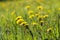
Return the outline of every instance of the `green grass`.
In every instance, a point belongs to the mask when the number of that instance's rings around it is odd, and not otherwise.
[[[60,10],[57,9],[60,8],[60,2],[59,4],[60,1],[58,0],[49,0],[51,1],[47,0],[43,0],[43,2],[39,2],[36,0],[22,0],[20,1],[10,1],[0,2],[0,40],[48,40],[46,39],[51,40],[59,40],[60,38],[60,30],[59,32],[60,28],[60,24],[59,26],[60,22],[59,16],[60,14]],[[43,15],[48,14],[48,18],[44,19],[42,19],[44,22],[44,26],[42,26],[40,25],[38,19],[37,21],[37,17],[35,17],[31,20],[32,19],[29,19],[28,15],[29,17],[28,12],[30,10],[31,10],[35,11],[33,13],[35,16],[36,12],[41,12],[41,15],[39,16]],[[29,24],[29,28],[31,31],[33,35],[33,38],[31,35],[29,31],[30,30],[25,29],[25,27],[24,26],[20,26],[18,23],[17,25],[15,20],[17,16],[22,16],[25,21]],[[41,11],[37,10],[37,6],[39,6],[40,5],[44,7],[43,11]],[[33,21],[38,23],[38,25],[36,26],[31,25],[31,24]],[[48,28],[52,28],[51,32],[52,31],[53,32],[48,33],[47,30]],[[31,6],[29,10],[25,9],[26,6],[28,6],[26,5]],[[15,11],[13,15],[12,14],[13,11]],[[48,10],[51,10],[49,13]],[[47,3],[50,2],[49,4]],[[46,26],[46,24],[47,24],[47,25]],[[39,35],[39,33],[40,33],[40,34]]]

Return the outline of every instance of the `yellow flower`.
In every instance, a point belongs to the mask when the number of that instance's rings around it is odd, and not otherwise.
[[[29,17],[31,20],[34,16],[35,15],[30,15]]]
[[[37,20],[38,19],[40,22],[43,18],[43,17],[42,15],[38,16]]]
[[[47,15],[42,16],[45,18],[46,18],[49,16]]]
[[[43,16],[41,14],[39,17],[38,15],[38,20],[43,18]]]
[[[37,25],[37,23],[35,22],[30,23],[33,25]]]
[[[24,27],[26,27],[28,30],[28,25],[30,24],[25,24]]]
[[[41,15],[39,16],[37,17],[39,18],[43,18],[43,16]]]
[[[20,24],[25,21],[23,19],[19,19],[18,21],[17,19],[17,24]]]
[[[26,23],[25,21],[20,24],[20,25],[24,26],[27,25],[27,21]]]
[[[31,6],[26,6],[25,9],[29,9],[30,7]]]
[[[43,23],[45,21],[39,21]]]
[[[33,11],[31,10],[29,11],[28,12],[29,15],[33,14]]]
[[[43,6],[38,6],[37,9],[39,10],[43,10]]]
[[[43,26],[44,25],[44,21],[40,21],[41,26]]]
[[[40,14],[36,14],[34,15],[38,17],[39,15]]]
[[[51,32],[52,28],[48,28],[47,31],[47,32]]]
[[[21,17],[23,16],[18,16],[16,19],[16,21],[23,18]]]
[[[12,11],[11,15],[14,15],[15,14],[15,10],[13,11]]]
[[[40,16],[40,12],[39,12],[35,14],[36,17]]]

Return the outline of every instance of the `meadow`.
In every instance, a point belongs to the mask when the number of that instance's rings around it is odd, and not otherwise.
[[[0,2],[0,40],[60,40],[60,0],[19,0],[21,1],[17,0],[19,1],[6,1]]]

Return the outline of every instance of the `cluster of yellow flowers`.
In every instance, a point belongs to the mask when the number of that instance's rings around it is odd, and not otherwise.
[[[25,27],[29,25],[26,21],[23,20],[22,16],[18,16],[16,19],[16,23],[22,26],[26,26]],[[31,25],[33,25],[33,26],[38,24],[36,22],[32,22]]]
[[[26,6],[25,9],[29,9],[30,7],[31,6]]]
[[[38,16],[38,20],[42,20],[43,18],[47,18],[49,16],[47,14],[43,16],[41,15]]]
[[[43,19],[48,17],[48,15],[43,15],[45,16],[40,15],[39,14],[38,19],[41,25],[41,27],[44,23]]]
[[[22,16],[18,16],[16,19],[17,24],[24,26],[27,26],[28,25],[26,21],[23,20]]]
[[[24,26],[25,28],[29,30],[30,34],[33,35],[31,31],[28,26],[29,26],[27,22],[23,20],[22,16],[18,16],[16,19],[17,24],[21,25],[19,26]]]
[[[35,11],[29,10],[28,13],[30,19],[32,19],[34,17],[33,12]]]
[[[32,18],[37,17],[38,21],[39,21],[41,26],[45,25],[44,24],[44,23],[43,19],[48,17],[48,15],[46,13],[43,17],[43,14],[42,16],[40,12],[34,14],[34,11],[32,10],[28,10],[28,14],[30,19],[34,19]],[[22,16],[18,16],[16,19],[17,24],[18,24],[25,26],[29,24],[27,22],[23,20]],[[43,10],[43,6],[37,6],[38,11],[39,10]],[[25,9],[30,9],[30,6],[26,6]],[[34,25],[38,24],[35,22],[30,23],[33,25]]]
[[[44,22],[44,18],[48,18],[48,14],[46,14],[44,15],[39,12],[34,14],[34,11],[33,10],[29,10],[30,8],[30,6],[27,6],[24,8],[28,9],[28,15],[30,19],[33,19],[35,17],[37,17],[37,19],[39,22],[40,23],[34,22],[34,19],[33,22],[31,22],[31,25],[36,26],[38,24],[42,26],[43,26],[45,21]],[[18,16],[16,19],[16,23],[25,27],[27,27],[29,24],[24,20],[22,16]],[[43,10],[43,6],[38,6],[37,9],[39,10]],[[45,31],[50,32],[51,32],[52,28],[49,28]],[[12,13],[13,14],[15,11],[12,12]],[[50,12],[50,11],[51,10],[47,11]]]
[[[38,17],[37,18],[39,21],[41,25],[42,26],[44,22],[43,19],[48,17],[48,15],[46,13],[43,17],[43,14],[42,16],[40,12],[34,14],[34,11],[32,10],[28,10],[28,14],[30,19],[33,19],[34,17]],[[37,6],[37,8],[35,9],[41,10],[45,9],[42,7],[44,6]],[[29,9],[30,9],[31,6],[27,6],[24,8]],[[33,23],[32,22],[32,24],[33,24]],[[35,24],[35,23],[34,22],[34,24]]]
[[[39,5],[41,6],[37,6],[38,11],[39,10],[43,10],[43,6]],[[28,5],[28,6],[25,7],[25,9],[30,9],[32,7]]]

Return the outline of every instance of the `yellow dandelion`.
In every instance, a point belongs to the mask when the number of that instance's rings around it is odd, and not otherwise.
[[[43,18],[43,16],[41,15],[39,16],[37,17],[39,18]]]
[[[47,31],[47,32],[51,32],[52,28],[48,28]]]
[[[31,6],[26,6],[25,9],[29,9],[30,7]]]
[[[47,14],[42,17],[46,18],[48,17],[48,16]]]
[[[34,16],[35,15],[30,15],[29,17],[31,20]]]
[[[40,14],[36,14],[34,15],[38,17],[39,15]]]
[[[52,30],[52,28],[48,28],[47,31],[48,32],[50,30]]]
[[[30,10],[28,12],[29,15],[33,14],[33,12],[34,11]]]
[[[43,10],[43,6],[38,6],[37,9],[39,10]]]
[[[39,15],[40,14],[36,14],[34,15],[38,17]]]
[[[24,27],[26,27],[28,30],[28,25],[30,24],[25,24]]]
[[[40,21],[40,25],[43,26],[44,25],[44,21]]]
[[[23,16],[18,16],[16,19],[16,21],[23,18],[21,17]]]
[[[20,25],[24,26],[28,23],[24,21],[24,23],[23,21]]]
[[[33,25],[37,25],[37,23],[35,22],[30,23]]]
[[[15,14],[15,10],[13,11],[12,11],[11,15],[14,15]]]
[[[43,16],[41,14],[39,17],[38,15],[38,20],[43,18]]]
[[[20,24],[25,21],[23,19],[19,19],[18,21],[17,19],[17,24]]]
[[[43,17],[42,15],[38,16],[37,20],[38,19],[40,22],[43,18]]]
[[[43,23],[45,21],[39,21]]]
[[[39,12],[35,14],[36,17],[40,16],[40,12]]]

